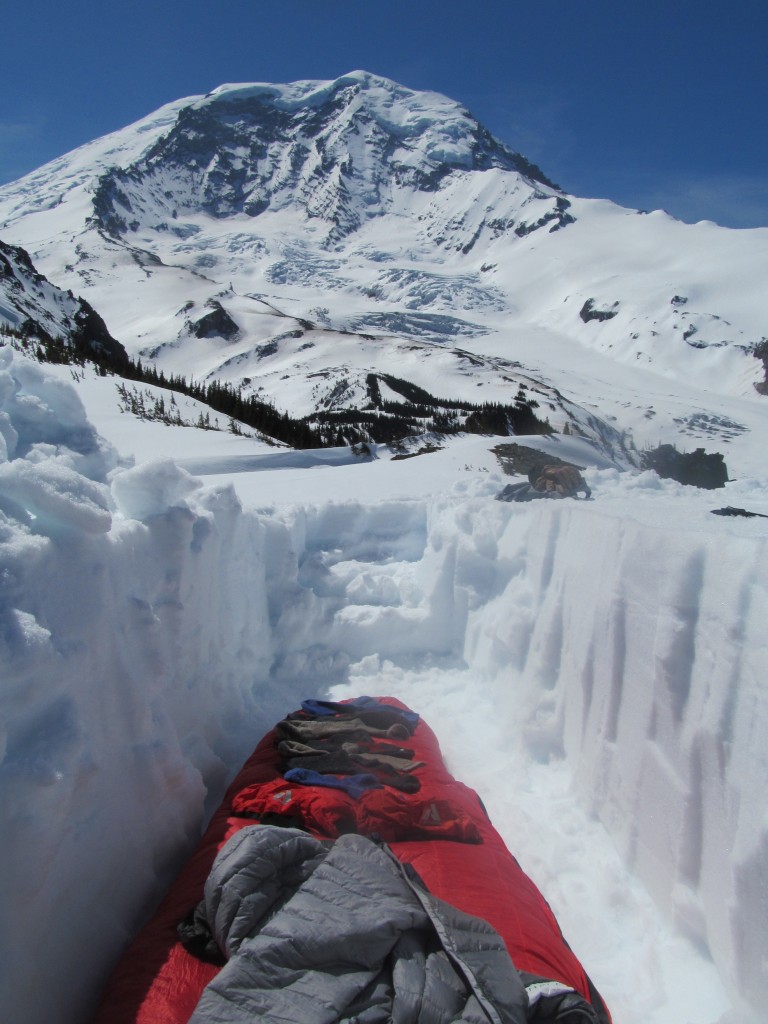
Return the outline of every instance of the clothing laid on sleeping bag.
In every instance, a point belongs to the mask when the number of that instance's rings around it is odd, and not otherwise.
[[[283,775],[286,780],[303,785],[318,786],[343,790],[356,800],[369,790],[381,788],[381,783],[373,774],[353,774],[337,775],[305,768],[292,768]]]
[[[611,1018],[575,955],[568,946],[545,899],[508,850],[489,820],[476,793],[455,780],[446,770],[435,735],[421,719],[394,698],[358,698],[355,704],[320,702],[292,713],[265,736],[231,784],[196,850],[147,926],[136,936],[111,977],[93,1024],[188,1024],[208,984],[230,971],[238,950],[222,970],[202,906],[205,883],[215,859],[230,839],[249,829],[267,833],[297,827],[305,837],[321,843],[324,854],[317,864],[324,868],[349,851],[347,836],[365,836],[410,880],[415,871],[432,897],[445,902],[457,913],[479,919],[499,935],[527,993],[529,1021],[585,1022],[589,1016],[551,1016],[553,1001],[542,993],[577,993],[579,1001],[592,1004],[600,1024],[609,1024]],[[383,755],[398,774],[389,777],[383,765],[366,764],[381,785],[353,796],[340,789],[288,781],[284,776],[292,750],[278,747],[283,742],[300,743],[322,754],[336,752],[351,744],[366,753]],[[318,873],[314,871],[303,879],[295,874],[283,875],[282,894],[268,911],[278,923],[302,903],[290,905]],[[436,973],[430,973],[426,988],[444,983],[441,962],[429,956],[440,951],[428,944],[428,953],[399,959],[398,980],[406,969],[429,961]],[[336,911],[327,909],[323,925],[327,940],[333,940]],[[418,792],[406,792],[391,783],[404,777],[417,780]],[[367,1015],[357,1017],[360,1024],[378,1024],[376,1001]],[[246,941],[264,942],[271,937],[267,923]],[[370,991],[379,991],[383,976],[369,977]],[[345,948],[356,949],[354,932],[344,942]],[[336,839],[341,843],[331,860],[328,850]],[[311,734],[287,735],[309,725]],[[384,711],[374,721],[364,716]],[[291,1024],[306,1024],[300,1016]],[[475,1024],[484,1018],[468,1016]],[[419,1024],[433,1024],[426,1016]]]
[[[369,696],[364,696],[341,702],[335,702],[313,699],[302,701],[300,714],[315,718],[330,717],[360,717],[367,723],[372,725],[387,726],[397,723],[405,724],[412,731],[416,728],[420,715],[404,707],[398,707]]]
[[[279,737],[278,752],[285,777],[294,782],[342,789],[357,798],[368,789],[385,786],[410,793],[418,792],[421,784],[414,772],[423,762],[408,760],[399,756],[403,749],[394,744],[388,745],[385,740],[408,738],[416,728],[419,716],[410,710],[388,705],[371,697],[363,697],[347,704],[307,699],[302,704],[302,710],[290,715],[275,727]]]
[[[298,824],[315,835],[333,838],[352,832],[377,836],[387,842],[414,840],[453,840],[460,843],[482,843],[482,838],[476,822],[478,806],[469,811],[450,797],[454,794],[408,795],[383,787],[365,791],[356,798],[344,791],[329,792],[324,788],[292,784],[287,775],[265,783],[245,787],[232,798],[232,809],[235,814],[275,824]]]
[[[400,739],[407,739],[411,735],[406,724],[396,721],[389,725],[375,726],[364,721],[362,717],[336,718],[324,716],[318,719],[285,719],[277,725],[278,734],[283,738],[294,739],[311,744],[315,740],[341,735],[349,738],[362,740],[373,737]]]
[[[327,764],[328,760],[318,761],[319,758],[329,759],[335,756],[344,770],[356,770],[361,765],[371,766],[394,775],[411,772],[425,765],[423,761],[410,760],[413,751],[387,744],[381,744],[377,747],[371,743],[335,742],[330,746],[319,741],[313,746],[296,741],[283,740],[278,745],[278,752],[283,762],[290,767],[317,767]]]
[[[250,1024],[254,1021],[305,1024],[447,1024],[452,1021],[474,1024],[523,1024],[535,1020],[595,1024],[598,1019],[585,999],[562,985],[543,986],[540,979],[528,979],[531,996],[498,935],[485,921],[466,915],[428,893],[386,849],[359,835],[339,838],[330,849],[300,830],[255,826],[236,834],[219,853],[205,886],[204,910],[218,945],[229,961],[204,992],[189,1024]]]

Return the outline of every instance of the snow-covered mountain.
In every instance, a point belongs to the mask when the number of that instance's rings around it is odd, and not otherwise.
[[[0,237],[25,247],[49,279],[88,298],[132,356],[153,361],[166,372],[227,381],[297,417],[377,407],[369,376],[396,378],[452,403],[485,402],[513,405],[526,390],[556,431],[566,429],[615,445],[626,430],[638,446],[677,439],[709,445],[733,444],[762,421],[766,323],[762,290],[768,263],[768,230],[734,231],[708,223],[687,226],[659,211],[647,214],[565,194],[536,167],[497,141],[463,108],[438,94],[415,92],[362,71],[332,81],[222,86],[206,96],[180,100],[142,121],[61,158],[0,191]],[[579,379],[585,350],[599,353],[606,393],[598,408],[583,406],[594,395]],[[669,406],[665,377],[685,381],[691,400]]]

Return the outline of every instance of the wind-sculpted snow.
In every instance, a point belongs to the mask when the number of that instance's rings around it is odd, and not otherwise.
[[[5,443],[5,450],[0,452],[1,461],[23,457],[31,463],[43,462],[49,459],[72,468],[95,481],[105,482],[107,474],[118,464],[118,453],[100,437],[89,420],[80,398],[70,383],[53,377],[33,361],[19,356],[9,347],[0,347],[0,433]]]
[[[429,497],[385,497],[374,486],[404,466],[429,475],[441,451],[399,463],[373,458],[357,463],[348,449],[318,462],[287,452],[250,463],[249,493],[259,495],[259,513],[223,481],[206,486],[169,460],[121,466],[62,387],[6,349],[0,385],[0,413],[9,450],[0,467],[0,562],[3,572],[0,642],[0,876],[5,880],[0,973],[8,1019],[73,1024],[86,1018],[112,961],[178,867],[230,777],[265,729],[308,694],[395,693],[420,710],[437,730],[452,770],[479,791],[510,846],[552,901],[567,936],[620,1020],[628,1024],[713,1023],[729,1003],[702,951],[709,950],[743,1020],[768,997],[764,874],[768,837],[763,805],[768,707],[763,699],[766,533],[761,521],[711,517],[711,496],[646,474],[588,469],[596,500],[513,505],[494,500],[503,479],[489,471],[457,474]],[[315,498],[299,505],[275,503],[292,466],[312,478]],[[744,480],[728,497],[768,510],[766,485]],[[370,483],[365,499],[348,497],[354,473]],[[650,890],[669,923],[662,925],[632,873]],[[57,497],[39,502],[54,477]],[[64,425],[58,442],[50,432],[58,416]],[[597,820],[617,843],[620,860]],[[38,491],[14,485],[37,480]]]
[[[766,705],[762,697],[765,651],[759,625],[768,611],[763,582],[767,568],[764,534],[757,543],[744,537],[715,537],[695,527],[669,531],[573,508],[549,512],[524,539],[527,592],[515,614],[507,603],[506,614],[516,622],[505,645],[510,662],[522,665],[522,732],[533,753],[545,759],[564,755],[576,770],[576,791],[613,834],[623,855],[683,932],[709,951],[736,987],[756,1006],[766,1001],[768,978],[762,958],[768,937],[765,893],[755,886],[757,864],[765,865],[768,837],[764,815],[757,811],[755,796],[766,786],[768,764],[756,745],[745,758],[746,750],[766,728]],[[487,653],[493,662],[498,658],[502,632]]]

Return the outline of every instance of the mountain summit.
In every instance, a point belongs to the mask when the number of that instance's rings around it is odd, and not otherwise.
[[[403,194],[435,195],[454,172],[498,170],[525,175],[533,188],[557,189],[537,168],[499,143],[462,108],[436,94],[415,92],[360,71],[328,83],[301,82],[290,85],[225,85],[182,109],[172,129],[130,166],[108,170],[101,178],[93,201],[99,226],[115,236],[155,225],[164,216],[173,218],[201,211],[218,218],[292,209],[327,227],[329,244],[349,236],[369,218],[403,211]]]

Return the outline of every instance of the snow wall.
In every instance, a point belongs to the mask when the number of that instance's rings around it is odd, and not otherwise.
[[[768,998],[764,951],[768,946],[768,825],[763,803],[768,780],[765,624],[767,561],[764,541],[671,530],[601,513],[598,502],[510,507],[485,494],[455,494],[433,501],[329,504],[275,516],[245,512],[230,487],[208,490],[168,462],[111,474],[112,458],[77,437],[78,456],[42,438],[40,391],[25,420],[6,388],[4,438],[11,458],[0,464],[0,666],[0,873],[5,891],[0,936],[0,989],[8,1019],[82,1024],[112,963],[188,853],[227,782],[263,732],[303,697],[348,684],[373,693],[386,675],[404,680],[400,695],[420,709],[418,685],[462,687],[501,724],[510,746],[543,763],[571,765],[576,799],[606,824],[625,859],[679,926],[710,952],[733,993],[756,1008]]]

